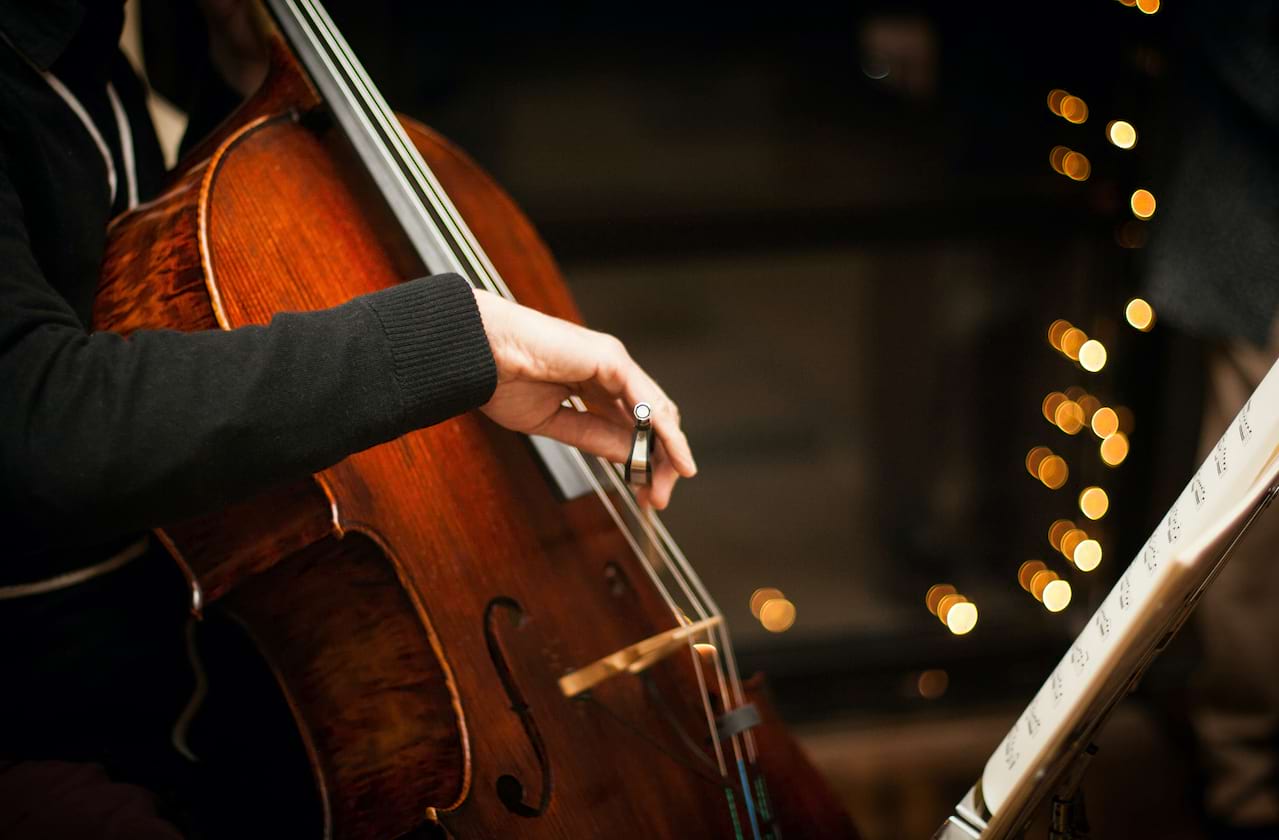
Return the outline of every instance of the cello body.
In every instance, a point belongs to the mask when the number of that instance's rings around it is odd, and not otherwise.
[[[558,688],[559,676],[678,624],[601,495],[564,500],[556,495],[525,440],[472,413],[355,454],[322,472],[157,532],[190,583],[194,610],[222,609],[245,630],[274,674],[307,753],[328,837],[391,838],[423,830],[457,838],[752,837],[752,819],[774,837],[853,837],[851,823],[761,699],[759,775],[714,766],[696,657],[671,656],[637,678],[622,675],[570,700]],[[182,161],[164,194],[112,222],[93,327],[125,334],[140,329],[212,330],[267,323],[275,312],[326,308],[425,273],[325,113],[318,95],[286,47],[277,39],[268,81],[222,127]],[[403,122],[409,136],[520,303],[560,317],[581,320],[549,252],[511,199],[465,155],[419,123]]]

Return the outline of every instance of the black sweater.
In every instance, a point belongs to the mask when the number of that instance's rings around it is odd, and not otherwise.
[[[0,533],[0,584],[37,580],[99,558],[92,548],[119,536],[224,505],[230,500],[329,466],[347,455],[480,405],[491,396],[496,378],[491,351],[468,285],[455,275],[418,279],[326,311],[278,314],[268,326],[196,333],[145,330],[129,337],[90,331],[89,321],[109,217],[128,206],[128,165],[106,84],[110,81],[131,125],[139,197],[146,201],[163,179],[160,151],[144,105],[143,90],[116,46],[122,21],[119,3],[50,0],[22,3],[0,3],[0,261]],[[110,170],[99,142],[56,87],[61,83],[93,122],[113,161]],[[112,168],[117,173],[114,197],[107,178]]]

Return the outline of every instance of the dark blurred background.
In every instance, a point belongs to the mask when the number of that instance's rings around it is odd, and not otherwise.
[[[1148,13],[1118,0],[1059,3],[632,4],[540,3],[509,5],[331,0],[329,10],[391,103],[447,135],[484,165],[525,209],[551,245],[590,324],[619,336],[680,404],[702,475],[682,485],[665,519],[730,620],[744,671],[766,671],[780,705],[869,838],[927,837],[977,777],[986,758],[1191,474],[1199,416],[1198,348],[1163,322],[1145,333],[1125,322],[1125,302],[1142,294],[1143,247],[1161,217],[1137,221],[1128,198],[1139,187],[1160,197],[1161,176],[1178,134],[1178,75],[1193,58],[1182,46],[1177,8]],[[1183,709],[1195,651],[1191,637],[1173,647],[1107,732],[1091,783],[1096,837],[1198,837],[1198,793]],[[1102,405],[1124,408],[1131,455],[1115,468],[1102,463],[1095,434],[1066,435],[1041,413],[1046,394],[1083,389]],[[1101,566],[1082,574],[1049,545],[1049,525],[1071,518],[1103,547]],[[1048,344],[1048,328],[1060,317],[1103,342],[1107,364],[1092,374]],[[956,636],[927,609],[924,595],[934,583],[950,583],[979,608],[972,632]],[[1070,605],[1054,614],[1018,584],[1018,568],[1036,558],[1072,585]],[[751,594],[773,586],[797,607],[793,626],[773,633],[751,612]],[[1055,491],[1027,473],[1026,453],[1038,444],[1065,458],[1071,476]],[[1058,144],[1087,156],[1090,172],[1080,181],[1053,170],[1049,153]],[[1079,513],[1079,491],[1095,484],[1109,493],[1110,511],[1094,523]],[[1087,120],[1073,123],[1048,107],[1054,88],[1086,102]],[[1119,118],[1137,127],[1137,145],[1125,151],[1108,141],[1107,124]]]

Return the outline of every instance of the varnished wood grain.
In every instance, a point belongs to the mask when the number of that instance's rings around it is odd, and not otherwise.
[[[556,683],[561,674],[677,624],[600,500],[590,496],[566,503],[556,499],[524,440],[472,413],[354,455],[308,481],[166,529],[163,534],[195,583],[241,621],[271,663],[304,738],[335,838],[394,838],[437,818],[457,838],[733,837],[734,819],[726,792],[737,776],[719,777],[709,762],[709,735],[691,659],[674,656],[651,669],[652,689],[633,678],[610,680],[579,700],[564,699]],[[322,309],[409,279],[404,246],[385,223],[385,208],[369,202],[368,176],[350,170],[350,154],[336,135],[297,115],[314,105],[314,93],[280,52],[266,88],[178,173],[168,194],[116,222],[95,315],[97,327],[127,332],[148,327],[203,329],[267,323],[274,312]],[[464,155],[418,124],[407,124],[411,136],[519,301],[563,317],[579,317],[547,248],[509,198]],[[746,820],[738,790],[735,819]]]

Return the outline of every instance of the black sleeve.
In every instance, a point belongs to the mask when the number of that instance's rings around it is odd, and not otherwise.
[[[0,527],[20,544],[89,543],[214,508],[272,484],[305,476],[360,450],[483,404],[495,388],[496,372],[486,335],[469,286],[454,274],[416,280],[319,312],[278,314],[268,326],[204,332],[141,331],[128,337],[86,330],[66,301],[46,282],[29,248],[21,204],[0,157],[0,512]]]

